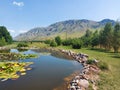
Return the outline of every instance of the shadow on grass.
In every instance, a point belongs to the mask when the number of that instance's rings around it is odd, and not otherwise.
[[[88,50],[91,50],[99,52],[107,53],[111,56],[109,57],[116,58],[120,58],[120,53],[115,53],[111,51],[108,51],[104,49],[96,48],[88,48]]]
[[[120,58],[120,53],[114,53],[110,56],[113,58]]]
[[[102,52],[107,53],[110,51],[104,50],[106,49],[94,48],[88,48],[88,50],[93,50],[98,52]]]

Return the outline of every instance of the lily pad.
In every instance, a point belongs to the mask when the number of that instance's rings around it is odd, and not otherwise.
[[[0,81],[7,81],[5,80],[10,79],[15,80],[21,76],[19,75],[26,75],[26,70],[31,70],[31,68],[27,67],[32,64],[34,63],[30,62],[0,62],[0,79],[3,79]]]

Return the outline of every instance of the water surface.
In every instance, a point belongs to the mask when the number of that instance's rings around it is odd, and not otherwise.
[[[37,52],[31,50],[29,50],[22,53],[28,54],[33,53],[38,54],[39,57],[37,58],[21,60],[21,62],[34,62],[34,64],[29,67],[32,67],[32,70],[26,72],[28,73],[24,76],[22,76],[16,80],[8,80],[4,82],[0,82],[0,90],[54,90],[52,89],[58,86],[64,82],[64,80],[63,79],[73,73],[74,71],[79,70],[82,68],[82,65],[79,63],[73,60],[63,59],[50,55],[52,54],[47,54],[40,52],[41,53]],[[13,49],[12,52],[18,52],[17,50]]]

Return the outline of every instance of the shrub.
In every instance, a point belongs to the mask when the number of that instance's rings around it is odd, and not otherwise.
[[[28,44],[26,43],[20,43],[16,46],[19,47],[28,47]]]
[[[59,47],[60,44],[61,46],[62,41],[60,37],[58,36],[56,38],[55,36],[55,41]]]
[[[77,49],[81,49],[82,45],[82,41],[79,39],[73,39],[72,42],[72,48]]]
[[[73,43],[72,46],[73,49],[81,49],[81,44],[79,43]]]
[[[94,64],[94,60],[90,59],[89,60],[88,59],[86,63],[89,64]]]
[[[57,45],[58,44],[54,41],[51,41],[50,46],[52,47],[56,47]]]
[[[65,40],[61,43],[65,46],[73,45],[72,44],[72,39],[66,39],[68,40]]]
[[[51,42],[51,40],[45,40],[44,43],[46,44],[50,44]]]
[[[7,44],[7,42],[6,42],[4,37],[0,38],[0,46],[3,46]]]
[[[104,62],[101,61],[97,64],[98,66],[101,70],[108,70],[109,68],[108,69],[108,64]]]

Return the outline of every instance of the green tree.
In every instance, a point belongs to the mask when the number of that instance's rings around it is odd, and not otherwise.
[[[62,41],[60,37],[58,36],[56,38],[55,36],[55,41],[59,47],[60,44],[61,46]]]
[[[107,23],[104,28],[104,30],[100,32],[100,43],[106,50],[110,50],[112,45],[113,33],[113,31],[111,23]]]
[[[4,37],[3,37],[1,38],[0,39],[0,46],[2,46],[6,45],[6,42]]]
[[[2,26],[0,26],[0,38],[4,37],[5,41],[9,44],[12,43],[12,38],[6,27]]]
[[[85,34],[85,35],[81,37],[81,38],[84,43],[82,44],[86,47],[91,46],[91,41],[92,35],[92,31],[91,31],[88,29]]]
[[[118,51],[120,47],[120,23],[117,22],[115,26],[114,25],[114,29],[113,36],[114,34],[113,39],[113,46],[114,52],[118,53]]]
[[[97,30],[93,33],[93,34],[91,42],[92,47],[99,45],[99,34]]]

